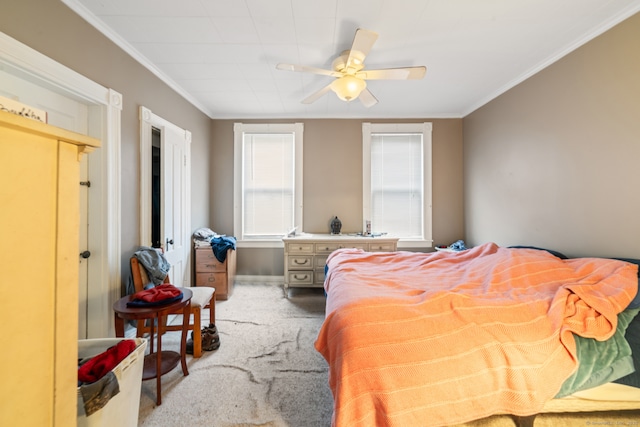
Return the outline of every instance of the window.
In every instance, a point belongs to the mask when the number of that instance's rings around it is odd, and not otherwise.
[[[295,227],[302,230],[302,156],[303,124],[248,124],[236,123],[234,127],[235,141],[234,146],[235,168],[234,191],[234,232],[239,246],[252,247],[281,247],[281,238]]]
[[[385,233],[400,238],[399,247],[428,247],[432,246],[431,217],[431,123],[399,124],[381,124],[363,123],[363,220],[371,220],[372,233]]]

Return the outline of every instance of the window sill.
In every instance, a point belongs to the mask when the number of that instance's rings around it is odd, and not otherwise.
[[[263,240],[244,240],[236,242],[236,246],[240,248],[283,248],[284,246],[282,239],[265,239]]]
[[[398,250],[402,250],[407,249],[407,250],[423,248],[433,248],[433,241],[429,240],[404,240],[400,239],[397,244]]]

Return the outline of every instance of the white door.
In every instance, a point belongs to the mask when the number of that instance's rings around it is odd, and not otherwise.
[[[163,127],[161,136],[162,140],[161,153],[162,164],[161,183],[161,199],[162,225],[161,234],[165,252],[165,256],[172,267],[170,273],[171,283],[180,286],[185,286],[185,235],[183,214],[184,198],[183,184],[185,169],[185,156],[184,131],[182,134],[172,127]]]
[[[88,107],[84,104],[55,92],[49,90],[9,73],[0,70],[0,95],[42,110],[47,111],[47,122],[52,125],[79,133],[88,134]],[[87,156],[82,156],[80,171],[81,176],[79,181],[80,192],[80,239],[79,243],[80,253],[84,253],[84,259],[79,253],[79,299],[78,303],[79,315],[79,324],[78,335],[79,339],[87,338],[88,313],[87,312],[89,263],[90,263],[88,247],[89,226],[88,219],[89,194],[88,165]],[[80,185],[83,181],[85,185]]]
[[[186,131],[154,114],[145,107],[141,107],[141,206],[140,210],[141,244],[149,247],[152,243],[152,198],[152,133],[154,128],[160,130],[160,240],[159,244],[164,250],[164,254],[171,266],[169,276],[172,284],[179,286],[189,286],[191,282],[190,269],[190,184],[190,132]]]

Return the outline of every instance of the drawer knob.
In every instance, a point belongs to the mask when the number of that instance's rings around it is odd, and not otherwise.
[[[215,282],[215,277],[209,277],[208,281],[211,282]]]
[[[308,278],[308,274],[307,276],[306,274],[301,277],[300,278],[297,274],[293,277],[297,280],[305,280]]]
[[[300,260],[296,259],[294,261],[295,264],[300,265],[304,265],[308,263],[308,261],[306,258],[305,260],[301,262]]]

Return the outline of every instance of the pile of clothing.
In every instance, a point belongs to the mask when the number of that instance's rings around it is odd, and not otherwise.
[[[114,368],[136,349],[136,342],[133,340],[126,339],[119,342],[105,351],[87,360],[80,360],[78,370],[78,384],[84,405],[85,414],[89,416],[101,409],[109,402],[109,400],[120,392],[119,385],[117,378],[113,371]]]
[[[200,228],[193,233],[194,248],[210,247],[212,248],[214,255],[219,262],[224,263],[227,255],[227,250],[236,250],[236,238],[232,236],[220,235],[208,228]]]

